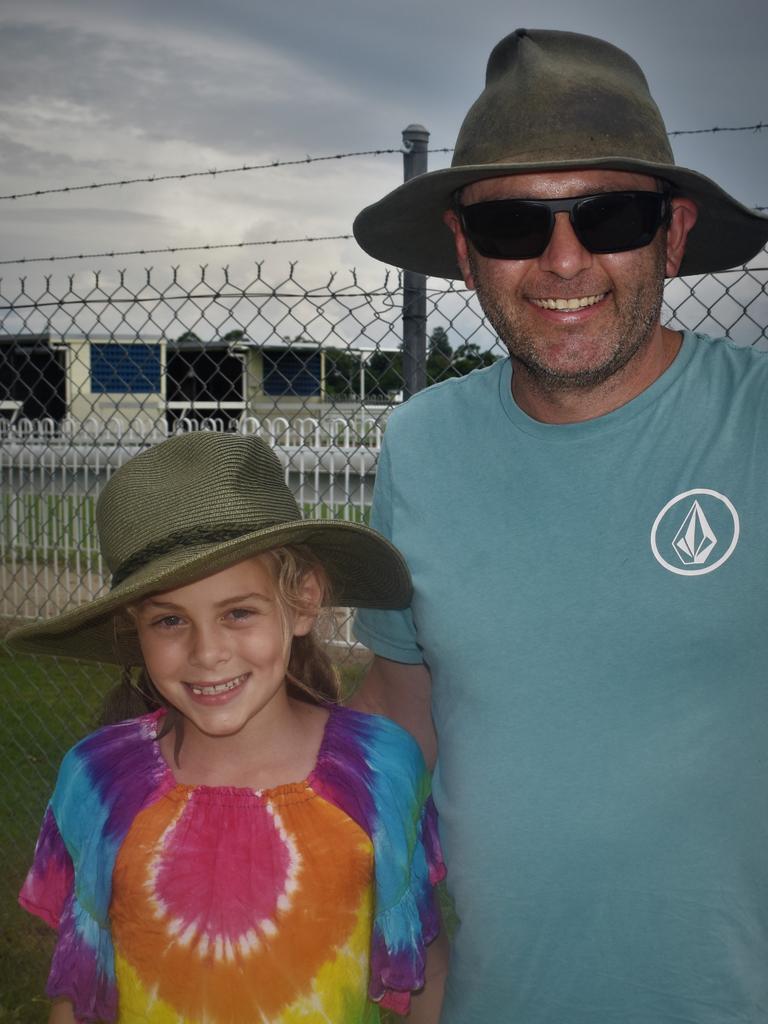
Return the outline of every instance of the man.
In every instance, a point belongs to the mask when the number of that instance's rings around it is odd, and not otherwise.
[[[768,220],[740,205],[710,180],[674,164],[663,122],[635,61],[606,42],[577,34],[519,30],[501,41],[490,56],[486,88],[463,122],[451,168],[416,177],[358,216],[354,231],[363,248],[380,259],[429,274],[464,278],[508,349],[510,359],[419,393],[390,417],[378,472],[372,522],[404,551],[414,577],[414,599],[409,613],[360,612],[356,632],[377,655],[357,701],[406,724],[436,761],[434,791],[458,918],[442,1019],[445,1024],[722,1024],[726,1021],[768,1022],[768,634],[763,615],[768,576],[768,363],[764,354],[660,325],[663,278],[720,270],[750,260],[768,240]]]

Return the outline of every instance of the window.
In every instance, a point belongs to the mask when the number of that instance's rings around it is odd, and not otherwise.
[[[92,343],[90,347],[91,361],[91,393],[140,393],[147,394],[160,392],[161,372],[161,356],[160,345],[143,343]]]
[[[167,358],[166,375],[166,397],[168,402],[195,401],[243,401],[243,364],[239,359],[222,350],[198,351],[189,349],[177,352],[169,351]]]
[[[264,377],[263,388],[265,394],[275,396],[307,396],[319,394],[320,389],[320,353],[283,351],[270,353],[265,350],[263,355]]]

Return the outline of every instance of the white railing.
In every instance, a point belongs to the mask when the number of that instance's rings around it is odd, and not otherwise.
[[[383,431],[390,408],[370,406],[348,416],[336,413],[319,416],[296,416],[278,415],[261,417],[249,414],[234,418],[212,415],[200,420],[182,416],[169,425],[164,420],[145,417],[140,414],[129,418],[118,415],[103,419],[94,415],[82,420],[66,418],[59,422],[50,418],[32,419],[21,417],[10,419],[0,417],[0,443],[45,444],[64,447],[81,444],[142,446],[156,444],[174,434],[200,430],[221,431],[235,430],[245,434],[257,434],[276,446],[292,448],[307,447],[318,449],[336,447],[344,449],[366,447],[376,451],[380,448]]]
[[[114,471],[145,446],[163,440],[170,433],[161,426],[114,420],[105,423],[78,423],[18,419],[12,424],[0,423],[0,615],[15,618],[33,618],[53,614],[66,607],[89,600],[108,587],[108,573],[102,561],[95,533],[95,505],[97,494]],[[339,416],[327,420],[246,417],[234,425],[239,432],[263,436],[283,464],[285,477],[306,517],[367,521],[383,425],[372,417],[351,422]],[[173,432],[226,427],[212,420],[203,423],[178,421]],[[341,642],[352,643],[347,626],[340,636]]]

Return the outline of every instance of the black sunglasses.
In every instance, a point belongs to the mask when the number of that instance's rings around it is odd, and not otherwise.
[[[671,208],[668,192],[636,191],[612,191],[593,195],[549,200],[507,199],[490,200],[465,206],[457,204],[455,208],[467,236],[482,256],[495,259],[530,259],[542,255],[549,244],[555,225],[555,213],[567,211],[574,233],[585,249],[594,254],[622,252],[646,246],[651,242],[660,226],[668,220]]]

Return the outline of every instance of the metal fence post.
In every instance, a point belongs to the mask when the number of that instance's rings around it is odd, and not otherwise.
[[[426,386],[426,275],[405,270],[403,274],[403,363],[404,395],[406,399]],[[421,125],[411,124],[402,131],[403,151],[404,181],[427,171],[428,158],[427,153],[429,131]]]

